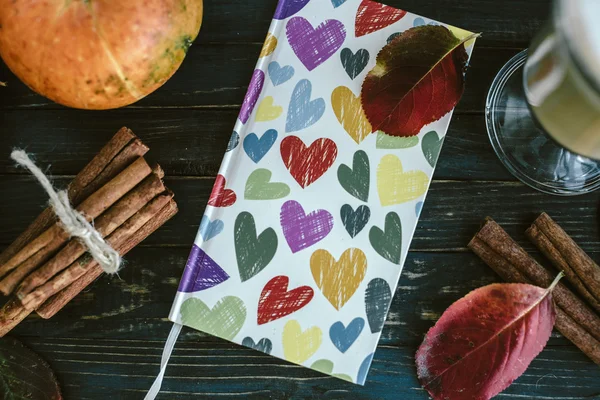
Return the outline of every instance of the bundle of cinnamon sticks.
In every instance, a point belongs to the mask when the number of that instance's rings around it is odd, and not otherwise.
[[[123,256],[176,214],[178,210],[171,191],[163,183],[164,174],[160,166],[151,167],[144,158],[148,148],[128,128],[122,128],[110,141],[74,179],[69,186],[68,193],[72,205],[88,219],[111,246]],[[50,318],[63,308],[67,303],[103,273],[102,267],[88,254],[86,248],[78,239],[71,239],[61,226],[52,209],[48,207],[0,256],[0,293],[10,297],[0,311],[0,337],[3,336],[34,311],[43,318]]]
[[[573,290],[563,283],[559,283],[553,293],[557,316],[555,325],[558,330],[596,363],[600,365],[600,268],[569,236],[560,226],[543,212],[526,232],[527,237],[532,241],[557,270],[564,272]],[[552,282],[555,275],[535,260],[520,246],[491,218],[487,218],[482,228],[467,246],[507,282],[528,283],[547,288]]]

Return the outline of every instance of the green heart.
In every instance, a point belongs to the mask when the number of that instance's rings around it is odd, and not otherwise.
[[[373,226],[370,231],[369,234],[370,243],[377,253],[389,261],[395,264],[400,264],[402,244],[402,229],[400,217],[394,211],[386,214],[384,232],[378,226]]]
[[[351,377],[345,374],[332,374],[334,366],[332,361],[324,359],[321,359],[316,361],[312,364],[310,368],[328,375],[353,383],[353,381]]]
[[[276,232],[271,228],[267,228],[257,237],[254,217],[248,212],[241,212],[236,219],[234,229],[234,240],[239,272],[242,282],[246,281],[253,277],[265,268],[273,258],[276,252],[278,242]]]
[[[436,162],[440,152],[443,142],[444,138],[439,138],[438,134],[434,131],[430,131],[424,135],[421,144],[422,150],[425,157],[431,167],[435,167]]]
[[[180,308],[182,324],[228,340],[233,340],[243,326],[246,319],[246,308],[243,302],[240,298],[233,296],[226,296],[217,302],[211,310],[202,300],[195,298],[190,298],[183,303]]]
[[[344,226],[349,235],[353,238],[361,232],[367,224],[370,218],[371,212],[368,206],[364,205],[357,207],[356,212],[348,203],[342,206],[340,211],[340,215]]]
[[[418,144],[419,140],[418,136],[406,137],[399,137],[388,135],[381,131],[378,131],[376,138],[376,148],[381,149],[401,149],[414,147]]]
[[[290,189],[287,184],[278,182],[270,182],[272,174],[268,169],[258,169],[251,173],[246,182],[244,198],[248,200],[268,200],[277,199],[285,197],[290,194]]]
[[[353,161],[353,167],[351,168],[344,164],[340,165],[338,172],[338,179],[343,188],[350,194],[360,200],[367,202],[369,196],[370,174],[370,170],[369,159],[365,151],[359,150],[354,154]]]

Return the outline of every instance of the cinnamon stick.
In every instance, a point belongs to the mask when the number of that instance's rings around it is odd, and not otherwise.
[[[89,254],[85,254],[60,273],[22,298],[21,302],[24,307],[29,310],[33,310],[37,308],[50,297],[66,287],[81,277],[98,264]],[[122,255],[124,250],[129,244],[132,236],[157,214],[170,202],[173,197],[173,193],[157,196],[110,235],[108,237],[106,241],[116,250]]]
[[[553,282],[553,276],[543,267],[539,264],[521,247],[494,221],[490,218],[488,218],[476,237],[485,243],[495,252],[501,257],[516,268],[534,284],[543,287],[547,287]],[[568,315],[597,339],[600,340],[600,317],[596,314],[582,301],[576,296],[563,284],[559,283],[554,290],[553,295],[557,303]]]
[[[42,317],[46,319],[50,318],[60,311],[64,306],[102,274],[102,269],[98,266],[94,266],[88,272],[65,288],[61,291],[50,298],[35,311]],[[120,254],[124,255],[136,246],[176,214],[178,210],[175,201],[171,200],[158,214],[149,221],[139,230],[127,240],[126,244],[123,245],[123,252]]]
[[[95,228],[102,237],[108,236],[155,197],[166,190],[162,180],[164,174],[160,167],[156,167],[153,173],[110,208],[95,221]],[[37,287],[45,283],[52,277],[70,265],[88,250],[78,239],[73,239],[49,261],[26,277],[21,283],[16,293],[20,300]],[[24,268],[18,268],[5,279],[5,287],[11,291],[23,277],[21,272]]]
[[[553,244],[551,240],[541,231],[535,223],[526,231],[526,235],[529,239],[559,271],[563,271],[568,280],[582,297],[598,312],[600,312],[600,303],[588,289],[583,281],[565,259],[557,248]]]
[[[73,192],[73,197],[72,204],[79,204],[88,197],[107,183],[119,174],[128,166],[147,153],[149,149],[141,140],[136,138],[132,141],[108,163],[94,179],[83,188],[75,190],[73,189],[75,181],[69,185],[69,192]],[[94,176],[91,173],[83,176]]]
[[[532,226],[535,226],[548,240],[560,255],[571,271],[578,277],[581,284],[586,288],[587,292],[593,296],[597,302],[600,302],[600,268],[576,243],[562,228],[545,213],[542,213],[534,222]],[[558,260],[551,258],[552,263],[558,263]],[[536,245],[539,243],[533,239]]]
[[[12,297],[2,308],[0,316],[0,337],[3,337],[15,327],[31,313],[30,311],[25,309],[20,302],[16,297]],[[12,317],[8,317],[9,314]]]
[[[142,157],[138,159],[105,185],[100,188],[78,206],[77,210],[83,213],[89,221],[93,220],[100,215],[138,184],[153,171]],[[66,242],[68,236],[61,227],[58,222],[54,225],[28,244],[11,258],[0,266],[0,277],[16,268],[39,251],[46,252],[45,247],[57,237]],[[0,283],[0,290],[5,294],[11,294],[4,285],[2,280]]]
[[[600,342],[586,331],[563,310],[560,306],[556,305],[556,316],[555,327],[559,332],[574,344],[596,364],[600,365]],[[484,242],[476,236],[471,241],[467,246],[506,282],[525,283],[531,284],[531,281],[516,268],[497,253]]]
[[[128,128],[122,128],[117,133],[92,160],[74,179],[69,187],[68,192],[71,202],[75,207],[85,198],[105,184],[129,165],[138,157],[143,156],[149,149],[138,140],[134,145],[136,137]],[[0,254],[0,265],[4,264],[26,245],[56,222],[56,217],[51,208],[46,208],[29,226],[19,237]],[[100,180],[98,175],[106,171]]]

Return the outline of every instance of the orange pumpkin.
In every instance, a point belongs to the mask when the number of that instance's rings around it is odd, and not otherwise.
[[[56,102],[71,107],[87,109],[107,109],[121,107],[135,102],[157,89],[167,81],[181,65],[187,51],[199,32],[203,9],[202,0],[0,0],[0,55],[11,70],[30,88]]]

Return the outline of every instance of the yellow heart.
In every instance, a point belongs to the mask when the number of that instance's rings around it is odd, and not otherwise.
[[[259,58],[261,58],[269,55],[273,53],[277,46],[278,42],[277,38],[270,33],[268,33],[267,37],[264,43],[260,53]]]
[[[360,249],[350,248],[345,251],[337,262],[334,258],[328,251],[320,249],[313,253],[310,260],[311,272],[316,283],[327,300],[339,311],[355,293],[365,276],[367,267],[367,260],[365,255]]]
[[[381,160],[377,172],[377,185],[381,205],[386,206],[398,204],[416,199],[423,195],[427,190],[429,179],[428,175],[422,171],[418,170],[403,172],[402,164],[399,158],[394,155],[386,155]]]
[[[299,322],[295,320],[291,320],[286,323],[283,330],[282,341],[284,353],[284,358],[288,361],[299,364],[303,363],[316,353],[322,342],[322,332],[320,328],[316,326],[310,328],[303,332]]]
[[[355,96],[353,92],[348,88],[344,86],[339,86],[332,92],[331,101],[334,112],[339,122],[356,143],[358,144],[368,136],[372,131],[372,127],[367,118],[362,107],[361,101],[359,96]]]
[[[272,96],[268,96],[263,99],[258,108],[256,117],[256,121],[271,121],[279,117],[283,112],[283,107],[274,105],[274,100]]]

